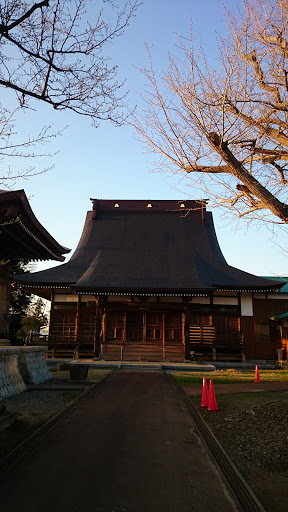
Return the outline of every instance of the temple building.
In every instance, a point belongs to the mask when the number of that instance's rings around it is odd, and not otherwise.
[[[227,265],[218,243],[211,213],[206,211],[206,200],[196,201],[93,200],[93,209],[88,211],[82,235],[74,253],[68,262],[51,269],[17,277],[16,285],[51,301],[50,333],[47,342],[48,354],[57,357],[98,357],[107,360],[177,361],[190,360],[191,354],[202,355],[206,359],[232,359],[255,358],[257,353],[255,323],[253,312],[253,302],[258,295],[278,294],[283,282],[255,276]],[[275,358],[275,351],[279,346],[279,340],[270,346],[269,358]]]
[[[0,190],[0,345],[5,345],[9,344],[9,300],[10,278],[10,266],[20,261],[27,262],[41,260],[49,260],[64,261],[63,255],[71,251],[60,245],[46,230],[39,222],[35,216],[26,197],[24,190],[12,191]]]

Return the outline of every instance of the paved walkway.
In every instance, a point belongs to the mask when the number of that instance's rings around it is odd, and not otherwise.
[[[218,510],[222,512],[233,512],[237,510],[195,430],[194,425],[175,388],[164,372],[122,370],[112,374],[102,386],[87,397],[85,401],[50,432],[2,479],[0,493],[1,510],[9,512],[24,510],[31,512],[192,512],[208,512]]]

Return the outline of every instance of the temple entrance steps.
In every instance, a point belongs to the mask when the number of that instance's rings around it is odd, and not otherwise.
[[[102,345],[101,359],[106,360],[131,361],[163,361],[184,362],[184,346],[182,343],[172,344],[166,344],[164,348],[162,344],[148,343],[130,343],[118,344],[107,343]]]
[[[108,344],[106,343],[101,346],[100,360],[117,361],[121,361],[123,356],[123,345],[121,344]]]
[[[140,343],[141,344],[127,343],[124,345],[123,356],[123,360],[126,361],[159,361],[159,362],[163,360],[163,349],[162,345],[158,344]]]
[[[185,358],[185,348],[183,344],[182,343],[172,344],[171,345],[170,343],[165,345],[165,361],[170,362],[183,362]]]

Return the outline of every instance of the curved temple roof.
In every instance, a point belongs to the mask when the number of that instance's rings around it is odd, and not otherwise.
[[[64,261],[63,254],[69,253],[70,249],[65,248],[58,243],[39,222],[35,216],[26,197],[24,190],[12,191],[6,191],[0,190],[0,258],[12,260],[52,260]]]
[[[205,293],[215,289],[238,290],[270,290],[281,287],[283,283],[264,279],[242,271],[228,265],[221,252],[214,228],[212,213],[206,211],[206,201],[131,201],[93,200],[93,210],[88,212],[80,241],[70,261],[58,267],[18,277],[16,281],[31,288],[60,287],[71,287],[79,293],[165,293]]]

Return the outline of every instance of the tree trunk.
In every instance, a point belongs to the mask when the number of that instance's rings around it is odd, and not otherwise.
[[[276,216],[281,219],[284,223],[288,223],[288,206],[280,201],[275,197],[250,174],[249,174],[245,168],[235,157],[228,148],[227,143],[221,140],[221,138],[215,133],[209,133],[208,139],[212,146],[227,164],[229,168],[230,173],[240,180],[259,201],[261,201],[261,206],[268,209]]]

